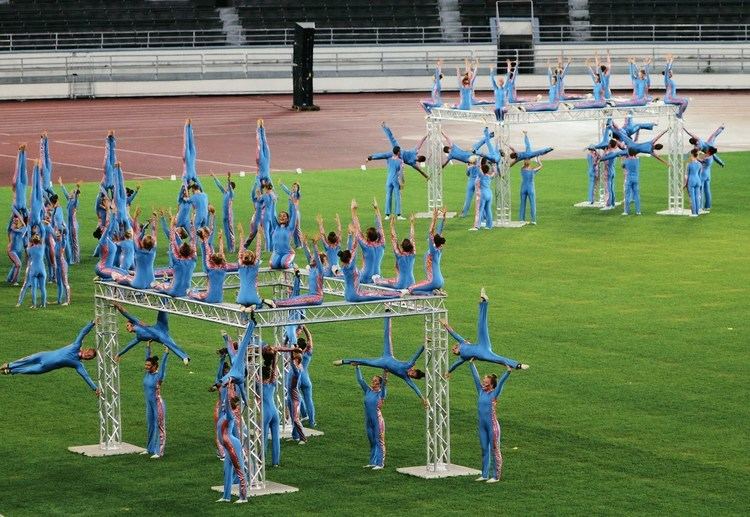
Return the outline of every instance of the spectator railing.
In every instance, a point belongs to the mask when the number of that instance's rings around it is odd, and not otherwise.
[[[242,31],[239,45],[227,44],[227,35],[221,30],[106,31],[102,32],[5,33],[0,33],[0,52],[47,50],[102,50],[125,49],[181,48],[267,46],[292,46],[294,36],[293,28],[275,29],[247,29]],[[539,26],[539,43],[636,42],[727,42],[750,41],[750,25],[592,25],[580,27],[564,26]],[[445,40],[440,27],[316,28],[316,45],[344,45],[449,44],[463,43],[472,45],[494,43],[494,33],[489,24],[485,26],[466,26],[461,29],[461,36],[455,40]]]
[[[20,54],[0,56],[0,83],[68,82],[74,81],[111,81],[258,78],[291,78],[291,47],[273,48],[256,48],[201,52],[167,51],[161,53],[142,51],[130,52],[54,53],[42,56]],[[424,49],[416,45],[409,47],[369,47],[355,48],[321,47],[316,50],[314,70],[317,77],[408,76],[430,76],[437,58],[443,58],[444,86],[455,87],[455,68],[464,66],[464,58],[479,58],[481,66],[480,74],[485,77],[498,60],[497,50],[489,44],[471,50],[436,46]],[[627,46],[611,48],[612,74],[627,74],[629,56],[652,57],[655,64],[652,70],[654,84],[661,84],[657,76],[663,64],[663,53],[669,51],[675,54],[674,72],[679,73],[744,73],[750,70],[750,51],[742,46],[724,46],[709,48],[705,46]],[[520,61],[529,72],[545,73],[547,61],[554,62],[561,54],[558,46],[540,46],[532,53],[516,53],[511,57]],[[569,74],[587,74],[585,60],[592,57],[593,48],[567,48],[561,57],[565,60],[572,58]]]

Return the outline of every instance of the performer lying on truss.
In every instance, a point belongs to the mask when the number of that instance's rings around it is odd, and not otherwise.
[[[80,331],[74,342],[64,347],[51,351],[40,352],[9,363],[5,363],[0,366],[0,373],[5,375],[26,374],[41,374],[62,368],[74,368],[89,386],[99,396],[100,390],[90,377],[82,363],[83,360],[90,360],[97,356],[96,348],[81,348],[84,339],[95,326],[95,322],[91,321]]]
[[[439,320],[443,326],[458,343],[452,347],[453,354],[460,357],[450,367],[446,375],[446,377],[465,362],[473,359],[500,364],[516,369],[528,369],[528,365],[516,361],[496,354],[492,351],[492,347],[488,327],[488,298],[485,292],[484,287],[480,292],[479,315],[477,326],[477,343],[474,345],[455,332],[446,320]]]
[[[429,407],[429,403],[412,379],[420,379],[424,377],[424,372],[413,367],[424,350],[424,346],[421,346],[409,361],[399,361],[393,355],[392,328],[391,318],[384,318],[384,339],[383,354],[377,358],[363,358],[345,359],[334,361],[334,365],[338,366],[350,364],[356,366],[361,365],[385,370],[397,376],[406,382],[408,385],[422,401],[425,408]]]
[[[357,381],[364,393],[365,427],[370,445],[370,456],[369,463],[363,467],[378,470],[384,468],[384,462],[386,453],[385,438],[385,426],[381,411],[382,406],[387,395],[386,387],[388,370],[384,370],[382,375],[373,377],[369,386],[365,381],[358,364],[355,368]]]
[[[415,283],[414,272],[414,266],[416,254],[415,244],[414,229],[415,218],[413,214],[409,217],[410,223],[410,231],[409,238],[404,238],[400,245],[398,242],[395,227],[395,219],[393,215],[389,218],[390,226],[390,237],[395,260],[396,277],[392,278],[381,278],[380,275],[373,275],[373,280],[376,284],[401,290],[406,288]]]
[[[122,305],[118,303],[113,303],[113,305],[128,321],[125,327],[129,333],[134,333],[135,337],[121,350],[115,355],[115,361],[119,361],[121,357],[140,342],[156,342],[164,345],[182,360],[185,365],[189,364],[190,358],[175,342],[169,333],[168,318],[168,313],[161,311],[158,312],[156,323],[152,326],[148,326],[145,322],[136,318],[126,311]]]

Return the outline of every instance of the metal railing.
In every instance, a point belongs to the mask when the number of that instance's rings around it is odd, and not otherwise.
[[[0,83],[70,82],[255,78],[291,78],[292,50],[286,46],[273,49],[234,49],[218,53],[184,52],[159,53],[142,51],[109,53],[98,52],[72,55],[51,54],[44,56],[18,54],[0,58]],[[489,67],[504,59],[492,45],[484,45],[472,51],[434,47],[425,50],[379,47],[359,48],[354,51],[334,47],[322,48],[316,51],[314,70],[317,77],[377,77],[430,76],[436,59],[443,58],[444,87],[452,88],[456,85],[455,68],[463,65],[464,57],[480,58],[482,70],[479,75],[486,77]],[[658,75],[663,63],[663,52],[672,51],[675,55],[674,71],[679,74],[716,73],[744,73],[750,70],[750,50],[741,45],[710,48],[703,46],[638,46],[628,45],[621,48],[611,47],[612,74],[627,74],[629,56],[652,57],[655,64],[652,70],[652,81],[656,86],[662,82]],[[546,73],[546,61],[554,61],[561,55],[557,46],[538,46],[535,51],[515,52],[509,57],[520,62],[522,73]],[[573,58],[568,74],[588,74],[584,61],[591,56],[592,50],[572,48],[562,54],[563,59]]]
[[[116,31],[96,32],[67,32],[12,34],[0,34],[0,52],[39,50],[75,50],[140,49],[178,47],[183,48],[242,46],[292,46],[294,38],[294,28],[274,29],[244,29],[229,39],[225,32],[217,29],[207,30]],[[316,28],[316,44],[321,45],[333,44],[337,45],[356,44],[376,45],[399,44],[428,44],[457,43],[477,44],[493,42],[490,26],[470,26],[462,27],[459,41],[447,40],[443,37],[441,27],[431,27],[318,28]]]
[[[539,26],[539,42],[545,43],[602,42],[709,42],[713,41],[724,42],[749,41],[750,25],[746,24],[726,25],[664,24],[666,25],[603,25],[573,26],[569,25]]]
[[[206,30],[116,31],[96,32],[56,32],[48,33],[0,34],[0,52],[9,52],[43,50],[92,50],[268,46],[292,46],[294,35],[294,28],[274,29],[243,29],[238,36],[232,35],[230,40],[224,31],[218,29]],[[637,25],[539,26],[539,43],[609,42],[673,42],[750,41],[750,24],[732,25]],[[385,45],[408,44],[482,44],[495,43],[490,24],[483,26],[463,26],[459,38],[446,39],[439,26],[425,27],[316,28],[316,45]]]

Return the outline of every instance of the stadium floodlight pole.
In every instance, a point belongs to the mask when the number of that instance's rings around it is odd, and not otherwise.
[[[426,465],[397,469],[401,472],[425,478],[432,478],[478,474],[477,470],[452,464],[450,460],[450,430],[448,381],[443,377],[448,368],[449,352],[448,336],[438,321],[446,317],[445,296],[406,296],[375,302],[350,303],[342,300],[292,309],[286,308],[267,309],[256,311],[255,343],[262,344],[262,331],[269,328],[280,340],[286,326],[299,324],[300,320],[293,312],[301,310],[305,312],[304,325],[401,317],[422,317],[424,321],[425,367],[425,396],[430,403],[426,413]],[[119,365],[114,359],[118,349],[116,303],[173,314],[201,321],[219,324],[245,331],[249,317],[242,307],[233,303],[211,304],[188,298],[175,298],[154,291],[137,289],[97,279],[94,284],[95,310],[98,319],[97,338],[99,382],[102,392],[100,407],[100,444],[69,449],[90,456],[98,456],[139,452],[143,449],[122,442],[122,430],[120,408]],[[296,491],[296,488],[271,482],[266,479],[262,423],[263,408],[261,367],[262,361],[261,347],[251,347],[248,355],[246,387],[248,404],[243,414],[243,423],[249,430],[243,441],[248,462],[248,495],[260,495]],[[273,286],[275,295],[287,291],[293,286],[294,274],[291,270],[280,271],[263,268],[258,273],[259,285]],[[344,281],[339,278],[325,278],[324,289],[325,294],[343,297]],[[238,272],[227,274],[226,289],[236,289],[238,285]],[[193,283],[205,289],[206,282],[204,274],[194,274]],[[300,270],[301,289],[309,286],[309,272]],[[372,290],[392,291],[382,286],[367,285]]]

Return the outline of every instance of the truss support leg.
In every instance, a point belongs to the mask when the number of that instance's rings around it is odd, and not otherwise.
[[[447,317],[447,312],[437,312],[425,315],[425,366],[426,396],[429,402],[429,407],[426,412],[426,440],[427,460],[424,466],[397,468],[398,472],[427,479],[482,474],[477,470],[450,463],[450,430],[449,387],[444,375],[448,368],[449,354],[448,335],[438,321]]]
[[[243,442],[243,453],[245,457],[248,488],[247,493],[248,497],[295,492],[299,490],[295,487],[281,484],[266,480],[265,463],[265,445],[263,441],[263,404],[262,381],[262,339],[261,330],[256,327],[254,345],[248,348],[248,353],[246,371],[246,385],[248,405],[244,409],[242,416]],[[239,496],[239,487],[235,485],[232,489],[232,495]],[[214,491],[223,492],[223,485],[211,486]]]
[[[120,401],[119,365],[114,359],[118,349],[117,313],[110,303],[100,298],[95,298],[95,318],[98,322],[95,329],[97,354],[98,385],[102,391],[99,400],[99,445],[75,446],[67,448],[72,452],[94,457],[138,453],[142,452],[144,448],[122,442],[122,434]]]
[[[684,158],[682,151],[683,141],[683,133],[680,122],[674,113],[669,116],[668,137],[669,145],[668,164],[669,168],[668,173],[668,206],[666,210],[656,212],[660,215],[680,215],[687,216],[691,214],[690,210],[684,208],[683,174],[685,169]]]
[[[500,162],[497,167],[497,176],[495,180],[495,216],[494,227],[503,228],[518,228],[526,225],[525,221],[513,221],[511,209],[512,205],[511,200],[510,175],[510,160],[509,155],[511,151],[509,147],[510,129],[508,122],[502,125],[496,124],[495,128],[496,142],[496,148],[502,150],[505,156]]]
[[[444,154],[443,149],[442,130],[440,121],[427,116],[427,123],[428,143],[429,153],[427,159],[427,171],[429,178],[427,181],[427,208],[426,212],[420,212],[414,215],[418,218],[431,218],[434,209],[444,207],[443,194],[443,173],[442,162]],[[455,216],[455,213],[448,215],[451,217]]]

